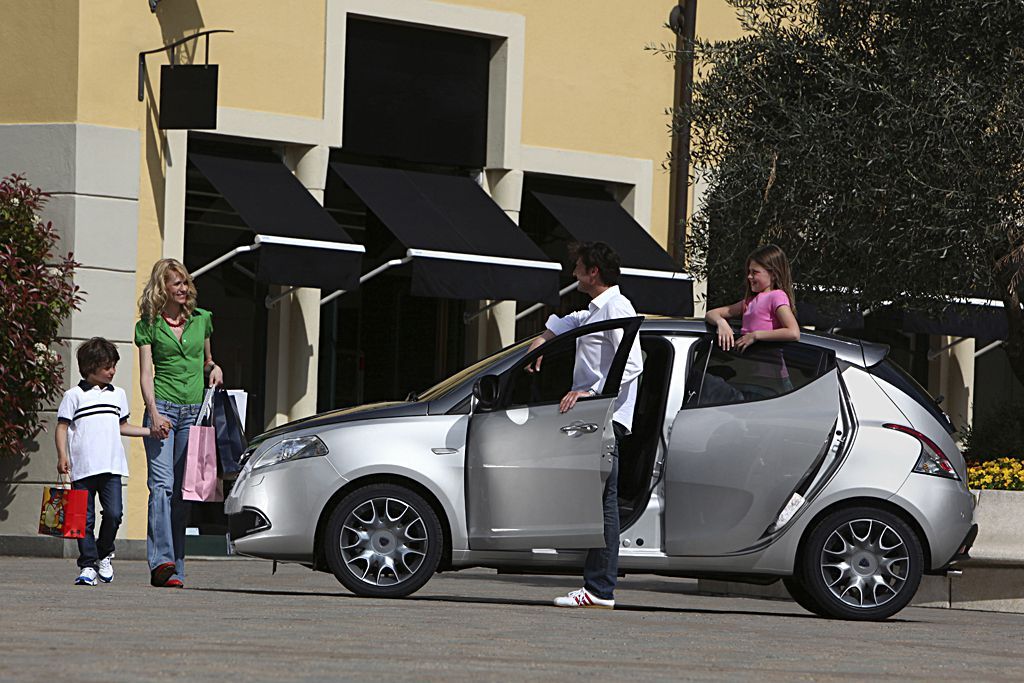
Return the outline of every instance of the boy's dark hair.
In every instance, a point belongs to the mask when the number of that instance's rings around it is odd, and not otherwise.
[[[569,244],[568,251],[573,264],[578,258],[587,269],[597,267],[604,284],[610,287],[618,284],[620,273],[620,259],[618,255],[610,246],[603,242],[578,242]]]
[[[116,364],[119,360],[119,354],[114,344],[105,338],[99,337],[93,337],[82,344],[77,351],[77,357],[80,373],[83,378],[87,378],[89,374],[99,369],[109,367]]]

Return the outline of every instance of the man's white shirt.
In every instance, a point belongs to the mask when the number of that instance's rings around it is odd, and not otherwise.
[[[576,340],[576,354],[572,390],[600,392],[623,335],[623,330],[618,328],[582,336]],[[636,317],[637,313],[628,299],[620,293],[618,286],[611,286],[591,301],[587,310],[576,311],[563,317],[551,315],[546,322],[546,328],[557,336],[584,325],[614,319]],[[613,420],[631,431],[637,391],[637,379],[644,369],[638,336],[633,342],[622,378],[619,393],[614,406]]]

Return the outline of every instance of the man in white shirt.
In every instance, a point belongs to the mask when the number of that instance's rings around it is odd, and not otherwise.
[[[586,607],[613,608],[618,565],[619,525],[617,484],[619,442],[631,430],[637,390],[637,380],[643,369],[639,338],[633,341],[614,406],[613,425],[616,440],[612,468],[603,493],[605,547],[589,549],[584,567],[584,587],[554,600],[554,605],[561,607]],[[549,316],[545,330],[530,346],[531,351],[554,337],[586,324],[613,319],[636,317],[637,313],[628,299],[620,293],[617,285],[620,272],[619,257],[607,244],[596,242],[573,245],[569,253],[575,260],[574,275],[579,283],[578,290],[591,297],[588,309],[574,312],[564,317]],[[572,409],[580,398],[600,393],[623,335],[622,328],[582,336],[577,343],[572,389],[561,399],[560,410],[564,413]],[[542,359],[538,358],[535,367],[527,369],[538,370]]]

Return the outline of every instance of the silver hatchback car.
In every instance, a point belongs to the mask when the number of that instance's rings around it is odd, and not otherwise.
[[[407,401],[367,405],[325,413],[269,431],[254,441],[225,505],[233,548],[239,554],[302,564],[333,573],[346,588],[363,596],[402,597],[417,591],[436,572],[480,566],[509,571],[578,573],[586,548],[603,545],[601,492],[611,467],[611,411],[631,341],[638,333],[645,360],[632,431],[619,450],[620,572],[723,579],[766,584],[781,579],[798,604],[819,615],[859,620],[888,618],[910,603],[924,574],[943,573],[966,557],[977,532],[964,464],[945,414],[915,381],[887,359],[885,346],[805,332],[799,343],[757,344],[742,353],[720,350],[702,321],[630,318],[589,325],[552,340],[531,354],[525,341],[498,352]],[[602,393],[561,414],[557,404],[571,383],[576,342],[580,336],[620,327],[625,335]],[[523,370],[541,350],[544,357],[540,373]]]

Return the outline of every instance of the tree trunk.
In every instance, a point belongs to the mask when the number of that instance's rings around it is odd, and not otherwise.
[[[1011,286],[1010,274],[1000,278],[1000,288],[1008,325],[1008,334],[1004,347],[1012,369],[1019,382],[1024,385],[1024,311],[1021,307],[1021,298],[1016,288]]]

